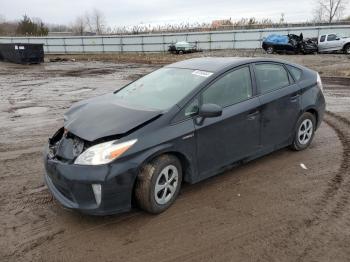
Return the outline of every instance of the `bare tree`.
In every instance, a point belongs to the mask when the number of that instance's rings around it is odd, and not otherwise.
[[[78,34],[80,35],[84,35],[85,31],[86,33],[87,24],[86,26],[86,21],[85,17],[81,16],[79,16],[79,18],[78,16],[72,26],[72,28],[73,32]]]
[[[314,11],[314,20],[317,22],[321,22],[326,21],[331,24],[334,20],[339,20],[342,16],[346,6],[347,2],[346,0],[318,0],[317,3],[316,7]]]
[[[88,30],[89,32],[93,32],[99,35],[104,33],[106,25],[105,21],[105,17],[103,13],[99,10],[95,8],[95,10],[94,8],[90,14],[89,12],[85,13],[85,14],[83,18],[85,26]]]
[[[95,8],[92,12],[91,17],[92,23],[93,23],[96,34],[100,34],[99,35],[103,33],[105,28],[105,18],[102,12],[99,10]]]
[[[4,29],[4,25],[3,24],[5,23],[5,19],[3,15],[0,14],[0,34],[3,34],[5,30]]]
[[[285,22],[285,13],[281,13],[281,16],[279,22],[280,24],[284,24]]]
[[[89,32],[94,32],[94,28],[91,17],[89,12],[86,12],[84,16],[84,21],[87,28]]]
[[[316,23],[324,22],[325,15],[324,12],[324,8],[323,10],[322,6],[319,5],[315,7],[313,11],[314,12],[314,16],[312,21]]]

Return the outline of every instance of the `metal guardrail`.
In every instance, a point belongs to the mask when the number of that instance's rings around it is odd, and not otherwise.
[[[205,50],[228,49],[251,49],[260,48],[263,38],[271,34],[299,34],[303,32],[304,38],[313,37],[317,37],[322,34],[329,33],[338,33],[346,36],[350,36],[350,25],[334,25],[330,26],[300,27],[275,28],[261,29],[239,30],[214,31],[202,32],[170,33],[133,35],[72,36],[62,37],[0,37],[0,43],[40,43],[44,44],[45,53],[60,54],[89,53],[126,52],[166,52],[169,44],[181,41],[186,41],[192,43],[197,43],[198,48]]]

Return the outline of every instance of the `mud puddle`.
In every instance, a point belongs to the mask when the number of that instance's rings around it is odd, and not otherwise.
[[[48,109],[47,107],[33,106],[35,107],[26,107],[14,110],[14,113],[18,115],[32,115],[44,113],[49,110]]]
[[[76,90],[66,92],[65,94],[78,94],[91,91],[94,89],[91,88],[84,88]]]

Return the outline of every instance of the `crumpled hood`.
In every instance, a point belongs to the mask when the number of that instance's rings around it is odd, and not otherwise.
[[[81,138],[88,141],[93,141],[100,138],[116,135],[121,135],[137,127],[161,114],[161,111],[153,111],[133,108],[122,104],[115,98],[113,93],[86,100],[77,103],[72,106],[64,116],[65,122],[65,127],[68,131]]]

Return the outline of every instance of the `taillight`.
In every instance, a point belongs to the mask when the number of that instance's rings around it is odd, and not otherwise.
[[[319,74],[317,72],[317,85],[321,90],[322,92],[323,90],[323,86],[321,78]]]

